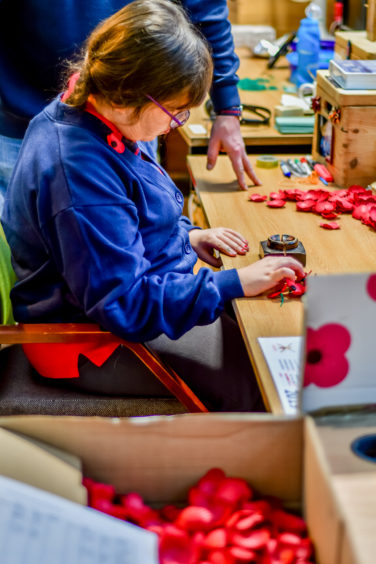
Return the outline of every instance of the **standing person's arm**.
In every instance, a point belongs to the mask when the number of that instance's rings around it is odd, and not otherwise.
[[[235,114],[240,106],[240,99],[237,87],[238,79],[236,73],[239,66],[239,60],[234,50],[234,44],[228,17],[227,0],[183,0],[183,4],[192,21],[201,31],[211,46],[214,65],[214,73],[211,97],[217,116],[213,124],[209,143],[207,165],[208,169],[212,169],[215,165],[219,152],[223,151],[227,152],[238,180],[239,185],[243,190],[247,190],[247,183],[246,174],[256,185],[261,183],[254,172],[247,156],[241,133],[239,119]]]

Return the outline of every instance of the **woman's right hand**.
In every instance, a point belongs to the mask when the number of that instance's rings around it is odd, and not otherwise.
[[[305,276],[304,270],[302,264],[295,259],[288,257],[284,257],[268,256],[248,266],[238,269],[238,273],[245,297],[252,297],[271,289],[279,283],[282,279],[286,278],[294,280],[302,278]]]

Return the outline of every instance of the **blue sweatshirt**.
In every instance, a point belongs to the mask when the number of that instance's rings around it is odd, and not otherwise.
[[[57,98],[30,122],[7,194],[2,220],[5,233],[12,250],[12,258],[18,281],[11,293],[15,319],[24,322],[95,322],[122,338],[137,341],[151,340],[163,332],[175,340],[194,326],[212,323],[223,310],[226,301],[244,295],[236,269],[218,272],[203,267],[196,276],[192,272],[197,256],[189,243],[189,231],[195,227],[182,214],[183,196],[166,172],[154,161],[141,152],[137,153],[133,144],[125,144],[124,152],[119,153],[107,143],[108,127],[95,116],[67,105]]]
[[[97,24],[130,2],[125,0],[0,0],[0,135],[22,138],[30,119],[42,110],[45,105],[55,97],[62,88],[60,77],[64,61],[71,58]],[[234,48],[226,0],[182,0],[182,4],[191,19],[200,29],[212,47],[214,63],[214,77],[211,95],[216,111],[240,104],[237,86],[238,79],[236,73],[239,63]]]

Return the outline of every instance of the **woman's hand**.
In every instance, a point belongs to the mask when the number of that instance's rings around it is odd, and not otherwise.
[[[282,257],[268,256],[248,266],[238,269],[239,278],[245,295],[247,297],[255,296],[269,290],[278,284],[282,279],[287,278],[293,280],[304,277],[304,270],[300,262],[290,257]]]
[[[220,267],[222,263],[220,258],[213,257],[213,251],[216,250],[229,256],[235,257],[237,254],[244,255],[248,252],[248,242],[241,234],[231,229],[222,227],[203,229],[194,229],[189,232],[190,243],[200,259],[214,267]]]

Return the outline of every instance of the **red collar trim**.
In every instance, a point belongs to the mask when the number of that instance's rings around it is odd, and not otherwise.
[[[124,153],[125,149],[125,145],[122,141],[123,135],[117,127],[113,123],[106,119],[103,115],[99,114],[91,103],[87,102],[85,105],[85,111],[95,116],[107,126],[112,132],[107,136],[107,142],[113,149],[119,153]],[[72,93],[74,89],[76,83],[81,73],[77,72],[70,77],[67,90],[63,94],[61,100],[63,103],[67,100]]]
[[[107,142],[113,149],[119,153],[124,153],[125,149],[125,145],[122,141],[123,135],[117,127],[110,121],[102,115],[96,111],[93,105],[88,101],[85,106],[85,111],[95,116],[101,121],[113,132],[107,135]]]

